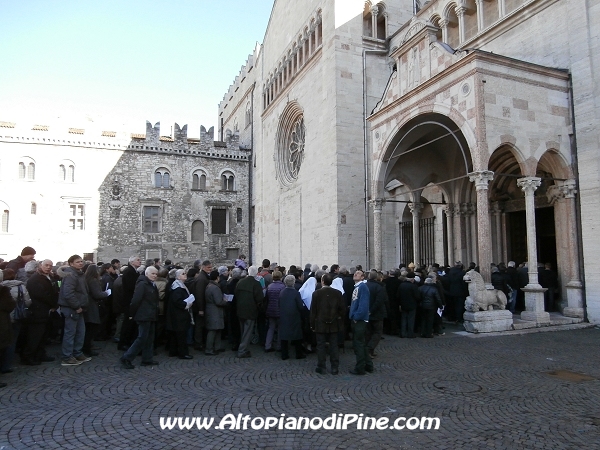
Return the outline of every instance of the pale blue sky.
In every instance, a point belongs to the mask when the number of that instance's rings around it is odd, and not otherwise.
[[[87,117],[106,125],[125,125],[143,133],[146,121],[161,122],[161,134],[168,134],[173,121],[188,125],[190,136],[198,135],[199,124],[216,127],[218,104],[258,41],[262,42],[274,0],[225,0],[221,1],[193,0],[0,0],[0,121],[28,120],[38,123],[58,118],[75,121]]]

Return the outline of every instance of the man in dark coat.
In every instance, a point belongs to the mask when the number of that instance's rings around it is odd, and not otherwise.
[[[465,273],[461,262],[457,261],[452,269],[451,268],[446,276],[449,284],[450,304],[451,309],[454,314],[450,319],[455,321],[458,323],[463,321],[464,305],[466,297],[468,294],[468,287],[464,279]]]
[[[317,345],[317,355],[318,361],[316,372],[322,374],[326,374],[326,343],[329,342],[331,373],[336,376],[339,372],[339,352],[337,339],[338,333],[343,328],[343,320],[346,310],[341,292],[331,287],[333,279],[332,274],[324,274],[321,280],[322,284],[322,288],[315,291],[312,295],[310,314],[310,327],[316,333]]]
[[[241,341],[238,350],[237,357],[242,358],[247,358],[252,355],[248,349],[253,333],[254,328],[258,315],[258,309],[262,304],[264,297],[261,285],[255,278],[259,271],[255,265],[248,268],[248,276],[240,280],[237,284],[235,289],[235,293],[237,308],[237,314],[241,331]]]
[[[397,295],[398,296],[401,309],[401,338],[412,338],[416,337],[414,333],[414,326],[416,314],[416,310],[421,300],[421,294],[419,290],[418,285],[415,281],[415,277],[414,272],[409,272],[406,276],[405,280],[400,284]]]
[[[389,304],[388,318],[384,322],[384,331],[392,335],[399,335],[399,304],[397,296],[397,293],[400,282],[398,278],[399,272],[395,271],[390,273],[388,277],[383,280],[383,283],[385,287],[388,298]]]
[[[64,271],[65,275],[62,281],[60,290],[58,303],[61,309],[61,313],[65,318],[62,346],[62,366],[75,366],[92,359],[83,354],[82,349],[84,341],[85,331],[85,326],[83,314],[83,309],[87,307],[89,299],[87,286],[82,269],[84,265],[82,258],[78,255],[72,255],[68,261],[69,266]]]
[[[368,279],[366,284],[370,294],[369,319],[366,338],[367,347],[371,357],[376,357],[375,349],[381,339],[383,331],[383,324],[384,320],[387,316],[386,306],[387,300],[387,296],[385,288],[378,280],[378,272],[373,270],[368,274]]]
[[[190,292],[194,295],[195,301],[192,305],[192,309],[194,316],[194,349],[200,351],[204,350],[205,309],[206,303],[205,297],[206,289],[209,283],[209,275],[212,270],[212,263],[208,260],[206,260],[201,263],[199,272],[194,276],[193,280],[188,280]]]
[[[12,269],[17,273],[19,269],[23,269],[27,262],[31,261],[35,258],[36,252],[32,247],[28,246],[22,249],[21,255],[14,259],[8,262],[5,269]]]
[[[142,354],[142,366],[158,365],[158,361],[153,361],[155,325],[158,317],[159,295],[155,282],[158,275],[158,271],[153,265],[146,268],[144,276],[140,276],[137,281],[130,307],[130,317],[135,320],[138,326],[138,337],[120,359],[122,366],[126,369],[134,369],[132,362],[141,350]]]
[[[124,350],[133,342],[136,333],[135,322],[130,318],[129,311],[134,292],[138,278],[140,275],[137,270],[141,265],[141,259],[137,256],[133,256],[129,258],[129,263],[122,271],[122,298],[121,309],[125,315],[121,326],[120,341],[117,346],[118,350]]]
[[[58,286],[52,275],[53,262],[50,260],[45,260],[39,264],[36,272],[31,276],[27,282],[26,287],[32,301],[32,303],[29,309],[31,315],[28,321],[27,335],[27,339],[25,347],[22,353],[22,359],[25,364],[38,361],[43,362],[49,362],[54,361],[54,358],[46,355],[45,348],[47,333],[50,326],[50,312],[54,312],[58,306]]]

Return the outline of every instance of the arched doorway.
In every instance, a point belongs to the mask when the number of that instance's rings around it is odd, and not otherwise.
[[[385,237],[390,243],[391,230],[397,229],[395,246],[383,245],[383,259],[387,265],[395,265],[401,262],[426,265],[435,262],[442,264],[459,259],[476,259],[477,253],[474,185],[468,180],[468,175],[473,169],[470,149],[460,127],[449,117],[436,113],[426,113],[413,118],[401,127],[388,144],[379,174],[380,195],[386,200]],[[390,249],[396,247],[395,255]]]

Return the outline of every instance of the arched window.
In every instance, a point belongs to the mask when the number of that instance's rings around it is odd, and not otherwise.
[[[59,180],[64,181],[66,180],[66,169],[64,164],[61,164],[59,167]]]
[[[74,182],[74,171],[75,169],[74,165],[69,165],[67,173],[67,181],[72,182]]]
[[[8,233],[9,219],[9,211],[8,209],[4,209],[2,215],[2,221],[1,228],[1,232],[6,233]]]
[[[19,179],[25,179],[26,175],[26,168],[25,163],[21,162],[19,162]]]
[[[222,190],[225,191],[233,191],[235,190],[234,181],[234,177],[233,173],[229,171],[224,171],[221,177],[222,183]]]
[[[204,232],[205,228],[203,222],[199,220],[197,220],[192,223],[191,238],[192,242],[204,242]]]
[[[74,182],[74,175],[75,167],[73,161],[64,160],[59,166],[59,180],[72,183]]]
[[[30,212],[32,215],[36,215],[37,213],[37,206],[35,202],[31,202],[31,208]]]
[[[36,179],[35,178],[35,163],[31,162],[28,164],[27,171],[27,179],[32,180]]]
[[[154,187],[159,188],[170,188],[170,174],[167,168],[160,168],[155,171],[154,178]]]
[[[199,170],[193,173],[192,188],[194,190],[206,190],[206,183],[207,177],[204,171]]]

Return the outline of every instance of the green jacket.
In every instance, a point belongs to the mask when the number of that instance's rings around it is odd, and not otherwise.
[[[258,316],[258,308],[261,307],[264,299],[262,288],[260,283],[251,276],[247,276],[238,282],[235,289],[235,299],[237,306],[237,315],[239,319],[248,320],[257,320]]]

